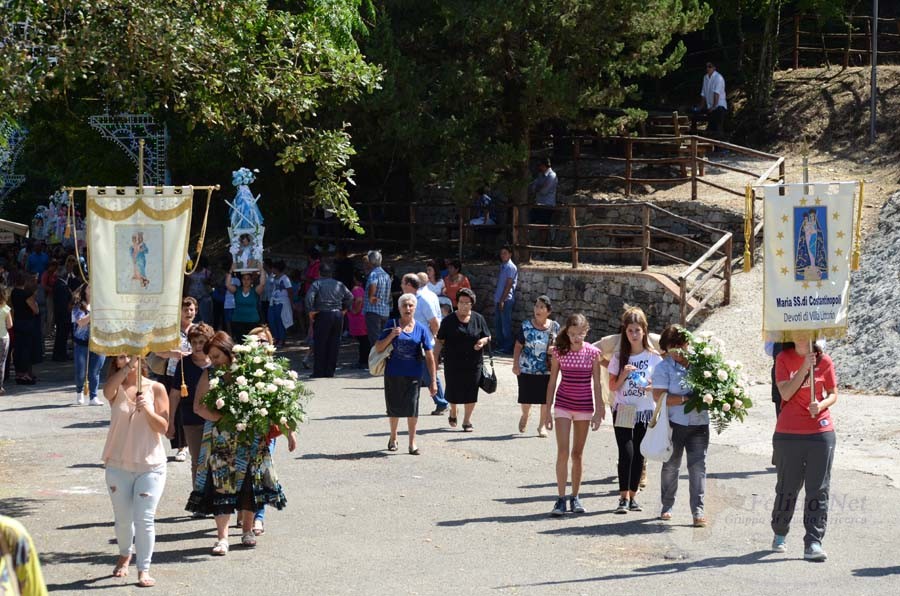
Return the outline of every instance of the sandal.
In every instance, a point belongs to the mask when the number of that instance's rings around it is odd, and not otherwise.
[[[249,531],[242,534],[241,542],[242,546],[249,548],[254,548],[257,544],[257,542],[252,531]]]
[[[418,448],[409,447],[409,454],[412,455],[420,455],[420,452]]]
[[[120,556],[118,561],[112,573],[112,577],[127,577],[129,572],[128,567],[130,563],[131,555],[125,556]]]
[[[388,451],[397,451],[398,449],[398,445],[396,440],[390,439],[389,440],[388,445],[387,447]]]
[[[462,428],[463,432],[473,432],[474,428],[472,424],[470,423],[463,423]]]
[[[693,522],[693,526],[696,528],[703,528],[708,525],[708,521],[706,517],[701,516],[699,517],[694,517]]]
[[[528,419],[526,415],[523,414],[520,418],[519,423],[518,430],[519,428],[519,433],[525,433]]]
[[[145,574],[143,577],[139,577],[137,584],[137,586],[143,588],[148,588],[156,586],[156,580],[149,575],[149,572],[144,572]],[[140,576],[140,571],[138,575]]]
[[[669,512],[664,512],[660,514],[659,519],[664,521],[668,521],[672,519],[672,514]]]
[[[214,545],[212,550],[212,554],[216,556],[223,556],[227,554],[229,550],[229,545],[227,540],[217,540]]]
[[[254,522],[252,531],[255,536],[260,536],[265,534],[265,530],[264,521],[261,519],[255,519]]]
[[[452,428],[456,428],[457,426],[457,422],[458,422],[457,418],[452,416],[448,416],[448,422],[450,427]]]

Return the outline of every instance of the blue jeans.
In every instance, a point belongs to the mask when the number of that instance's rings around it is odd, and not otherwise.
[[[498,350],[502,352],[512,353],[514,340],[512,329],[512,313],[514,305],[514,301],[508,299],[501,310],[499,303],[495,305],[496,338],[493,338]]]
[[[105,477],[114,512],[115,524],[115,533],[120,556],[127,556],[132,550],[133,543],[136,556],[136,566],[139,571],[149,571],[155,540],[155,514],[165,486],[166,478],[166,466],[163,464],[148,472],[136,473],[113,467],[106,467]]]
[[[284,306],[283,304],[276,304],[270,302],[267,315],[267,322],[275,342],[279,344],[284,341],[286,334],[286,330],[283,324],[281,313]]]
[[[265,513],[265,506],[263,505],[260,509],[256,511],[254,517],[254,521],[258,520],[264,523]],[[272,439],[269,443],[268,448],[271,456],[275,457],[274,456],[276,441],[276,439]],[[248,477],[245,481],[250,479]]]
[[[444,396],[444,392],[439,373],[436,380],[437,384],[437,392],[433,399],[434,402],[437,407],[442,409],[448,407],[449,403]],[[426,388],[430,387],[431,379],[427,365],[426,367],[425,365],[423,374],[420,381],[420,388]]]
[[[673,453],[669,460],[662,465],[661,476],[661,490],[662,512],[671,512],[674,505],[678,486],[678,479],[683,452],[687,452],[687,467],[689,479],[690,505],[693,517],[702,517],[704,512],[704,504],[706,477],[706,458],[709,441],[709,424],[687,426],[674,423],[670,423],[672,430]]]
[[[88,346],[81,345],[76,343],[74,347],[74,360],[76,393],[82,392],[84,387],[86,367],[89,385],[89,397],[94,399],[97,395],[101,370],[105,361],[105,356],[90,352]]]

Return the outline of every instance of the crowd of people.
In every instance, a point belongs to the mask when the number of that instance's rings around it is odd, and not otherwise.
[[[237,513],[243,547],[253,548],[265,530],[265,505],[283,508],[287,503],[272,462],[277,427],[247,443],[215,425],[221,416],[201,401],[210,388],[210,371],[232,365],[234,344],[250,334],[279,349],[295,319],[307,328],[314,362],[310,378],[334,377],[342,338],[351,336],[358,345],[357,366],[368,367],[371,355],[388,353],[384,373],[385,413],[389,423],[388,451],[398,451],[400,418],[406,418],[409,455],[422,454],[416,435],[420,389],[426,387],[435,404],[431,415],[447,415],[448,426],[474,433],[474,412],[487,375],[485,353],[511,355],[520,406],[518,432],[526,432],[533,405],[538,407],[537,436],[555,434],[557,495],[551,516],[585,513],[580,494],[586,438],[606,421],[607,393],[618,451],[618,500],[615,513],[642,512],[637,496],[647,479],[641,444],[660,399],[667,404],[673,452],[659,475],[659,520],[673,518],[682,460],[686,452],[690,510],[694,527],[706,527],[705,488],[710,419],[706,411],[684,411],[691,391],[686,381],[688,334],[681,326],[670,326],[652,335],[642,309],[630,306],[622,315],[620,333],[591,343],[589,321],[579,312],[556,318],[550,297],[542,294],[533,304],[530,316],[514,329],[512,315],[519,279],[509,246],[501,248],[495,288],[482,290],[494,301],[494,329],[476,309],[477,295],[458,260],[427,262],[421,271],[396,278],[384,268],[380,251],[367,252],[362,273],[344,251],[332,264],[312,250],[303,276],[292,284],[282,262],[266,262],[257,274],[226,272],[222,286],[231,302],[216,299],[212,275],[203,261],[187,281],[180,319],[181,346],[140,361],[123,355],[110,359],[106,380],[100,386],[104,357],[90,350],[90,293],[73,255],[48,255],[38,242],[0,272],[0,280],[13,288],[0,293],[0,363],[5,364],[11,345],[16,383],[37,384],[32,369],[53,329],[54,360],[75,359],[75,404],[110,405],[111,421],[103,456],[120,554],[112,575],[126,577],[132,557],[136,557],[139,586],[156,584],[149,572],[155,538],[154,514],[165,487],[167,456],[164,440],[169,438],[177,461],[190,461],[193,482],[186,509],[198,517],[214,516],[217,535],[211,554],[227,555],[230,514]],[[834,364],[808,336],[796,336],[796,343],[778,344],[773,374],[778,420],[772,444],[778,477],[772,518],[773,550],[782,552],[801,487],[807,486],[803,515],[805,558],[824,561],[823,539],[827,520],[828,488],[835,444],[830,408],[837,400]],[[296,447],[296,436],[286,433],[290,451]],[[814,371],[814,391],[809,390],[810,371]]]

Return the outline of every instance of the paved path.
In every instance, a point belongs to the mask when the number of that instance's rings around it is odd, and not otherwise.
[[[900,585],[900,558],[897,554],[898,502],[895,415],[886,418],[897,398],[844,396],[835,413],[839,438],[829,530],[825,545],[832,559],[824,564],[803,563],[801,519],[795,519],[787,555],[769,553],[769,514],[775,478],[767,450],[774,416],[764,385],[754,390],[761,400],[747,424],[714,436],[710,451],[707,507],[712,523],[708,529],[693,530],[686,500],[688,480],[683,476],[673,522],[657,521],[659,464],[651,464],[649,488],[639,496],[646,511],[616,516],[615,440],[608,424],[590,436],[586,452],[585,515],[552,520],[548,515],[554,496],[555,440],[536,437],[533,422],[524,436],[516,432],[518,413],[508,359],[499,359],[501,391],[482,398],[474,417],[476,432],[467,434],[447,428],[445,418],[421,417],[420,458],[404,452],[388,453],[381,380],[356,371],[341,371],[339,378],[311,381],[315,395],[297,452],[289,455],[282,440],[274,458],[288,497],[288,509],[270,513],[268,531],[254,551],[235,548],[223,559],[208,555],[214,539],[212,520],[192,520],[183,509],[189,490],[189,466],[170,462],[168,484],[159,510],[153,571],[161,594],[586,594],[613,592],[687,594],[725,592],[732,594],[789,593],[815,589],[818,594],[896,594]],[[64,384],[72,369],[42,365],[37,372],[47,379],[37,389],[12,386],[0,400],[0,512],[19,518],[29,527],[40,550],[49,587],[59,593],[133,593],[136,569],[126,581],[109,577],[115,558],[111,510],[99,461],[108,421],[107,407],[71,406],[71,389]],[[869,459],[868,446],[882,450],[880,458]],[[422,411],[432,410],[423,392]],[[233,529],[232,546],[240,540]]]

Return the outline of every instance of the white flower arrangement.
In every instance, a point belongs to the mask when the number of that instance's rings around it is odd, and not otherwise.
[[[217,426],[221,428],[247,434],[248,439],[261,435],[265,436],[273,425],[279,425],[285,434],[295,429],[305,418],[305,401],[311,395],[303,384],[296,381],[297,375],[286,358],[275,358],[272,353],[253,336],[248,336],[243,344],[234,345],[234,362],[232,367],[210,371],[210,390],[203,398],[203,404],[223,415]],[[256,383],[249,382],[251,377]]]
[[[743,367],[740,362],[725,359],[722,353],[721,344],[717,339],[708,334],[694,335],[688,332],[689,343],[684,353],[690,365],[686,379],[687,384],[692,390],[692,397],[685,403],[685,412],[696,410],[709,412],[716,431],[720,434],[732,420],[744,421],[752,402],[748,395],[746,377],[740,372]]]

